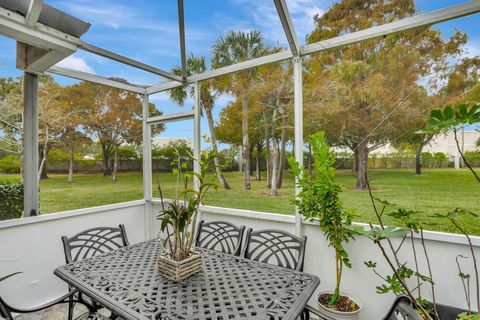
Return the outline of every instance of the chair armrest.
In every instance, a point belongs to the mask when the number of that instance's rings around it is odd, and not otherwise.
[[[84,302],[78,299],[74,299],[74,295],[79,291],[75,289],[74,289],[54,300],[39,306],[31,308],[25,309],[19,309],[12,307],[8,305],[7,306],[10,311],[14,313],[28,313],[40,311],[61,303],[67,303],[72,302],[79,303],[84,305],[90,310],[92,310],[92,307]]]

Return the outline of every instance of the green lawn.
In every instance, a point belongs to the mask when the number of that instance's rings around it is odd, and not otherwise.
[[[370,174],[375,195],[405,208],[422,211],[423,218],[435,224],[430,229],[441,231],[455,231],[448,223],[431,217],[434,213],[445,213],[456,207],[462,207],[480,212],[480,187],[466,170],[442,169],[428,169],[419,177],[415,176],[411,170],[372,170]],[[112,182],[111,178],[96,174],[78,174],[74,176],[75,183],[68,184],[64,175],[50,175],[50,179],[41,182],[40,203],[42,214],[140,199],[142,198],[142,173],[121,173],[118,182]],[[264,181],[256,181],[252,179],[252,190],[248,191],[243,190],[242,173],[225,173],[232,190],[217,189],[210,192],[205,202],[210,205],[287,214],[293,214],[294,208],[290,201],[293,196],[293,176],[287,172],[284,184],[277,197],[270,196]],[[367,192],[354,190],[355,177],[348,171],[338,171],[338,178],[344,189],[342,197],[345,208],[353,210],[357,216],[355,220],[362,222],[375,222]],[[165,197],[171,196],[175,189],[175,177],[169,173],[163,173],[158,175]],[[480,235],[480,218],[468,217],[463,221],[471,234]],[[0,175],[0,179],[18,180],[18,175]],[[156,175],[154,175],[154,195],[158,196],[156,185]],[[387,224],[399,223],[387,218]]]

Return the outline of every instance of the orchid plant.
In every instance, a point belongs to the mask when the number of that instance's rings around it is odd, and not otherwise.
[[[160,229],[162,233],[166,235],[164,239],[164,245],[168,250],[169,257],[176,261],[181,261],[191,256],[192,252],[193,240],[195,239],[197,220],[199,209],[206,194],[211,188],[218,188],[215,184],[208,181],[206,174],[214,168],[214,160],[217,155],[215,151],[202,151],[200,160],[191,155],[190,156],[193,160],[200,168],[199,172],[184,172],[187,167],[179,155],[177,156],[176,167],[173,172],[177,177],[177,189],[175,198],[171,202],[165,203],[161,187],[157,179],[158,188],[162,202],[162,211],[157,217],[160,222]],[[193,181],[194,188],[189,187]]]

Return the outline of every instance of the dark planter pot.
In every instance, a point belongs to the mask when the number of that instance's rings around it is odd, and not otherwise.
[[[437,310],[439,314],[441,320],[456,320],[458,315],[464,312],[467,312],[468,310],[463,309],[451,306],[441,304],[437,304]]]

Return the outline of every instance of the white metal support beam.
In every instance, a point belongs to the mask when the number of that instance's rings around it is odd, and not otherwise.
[[[148,65],[146,64],[115,53],[98,47],[89,43],[83,42],[79,49],[81,49],[112,60],[120,62],[127,65],[158,75],[171,80],[180,81],[182,80],[182,78],[171,73]]]
[[[332,49],[376,38],[387,35],[427,26],[473,14],[480,12],[480,1],[470,1],[465,3],[409,18],[404,19],[391,23],[380,26],[376,26],[371,28],[327,40],[305,45],[300,51],[300,55],[306,55],[318,52]],[[228,74],[253,68],[272,63],[291,59],[294,55],[289,51],[283,51],[240,63],[194,75],[188,78],[186,83],[174,82],[168,82],[153,86],[147,89],[147,93],[151,94],[167,90],[187,84],[209,79]]]
[[[157,116],[148,118],[147,121],[148,124],[151,125],[162,123],[176,122],[185,120],[192,119],[195,117],[195,111],[189,111],[185,112],[182,112],[166,115]]]
[[[300,47],[299,43],[289,11],[285,0],[274,0],[275,5],[280,19],[291,50],[293,55],[295,56],[299,55],[300,51]]]
[[[304,145],[303,134],[303,84],[302,73],[303,69],[301,57],[296,57],[293,59],[294,79],[294,134],[295,148],[294,152],[296,160],[303,167],[303,149]],[[299,212],[297,207],[295,207],[295,234],[300,237],[301,233],[301,228],[303,220],[302,216]],[[297,186],[295,186],[295,195],[298,195],[302,190]]]
[[[171,81],[169,82],[161,83],[147,88],[147,93],[149,94],[153,94],[171,89],[178,87],[180,87],[184,85],[185,84],[179,81]]]
[[[300,55],[304,55],[327,50],[353,44],[360,42],[377,38],[388,35],[407,31],[418,28],[425,27],[438,23],[458,18],[480,12],[480,1],[471,1],[423,14],[367,29],[311,44],[304,46]]]
[[[200,99],[201,91],[201,82],[195,82],[194,85],[194,125],[193,136],[194,134],[193,141],[193,154],[194,158],[200,160],[201,158],[201,103]],[[195,173],[201,173],[201,169],[199,161],[194,160],[194,165],[193,169]],[[194,182],[194,186],[198,191],[199,182],[196,177]]]
[[[6,36],[21,42],[26,43],[39,48],[49,50],[55,50],[66,54],[66,56],[74,52],[81,43],[80,39],[38,23],[33,28],[26,23],[26,19],[21,15],[2,8],[0,11],[0,33]]]
[[[143,188],[144,198],[146,202],[145,209],[145,234],[147,238],[151,238],[154,236],[153,223],[153,209],[151,201],[152,199],[152,160],[151,137],[151,126],[146,122],[149,117],[149,96],[146,94],[144,94],[142,103],[143,125],[143,141],[142,145],[143,155]]]
[[[228,74],[253,68],[264,65],[289,59],[293,57],[292,53],[289,50],[280,52],[236,64],[208,71],[188,77],[186,83],[176,82],[171,82],[163,83],[147,88],[147,93],[152,94],[168,90],[173,88],[182,86],[187,84],[191,84],[200,81],[206,80]]]
[[[120,89],[136,93],[143,94],[147,94],[146,89],[142,87],[113,80],[88,73],[80,71],[74,70],[69,69],[56,66],[52,67],[48,69],[48,73],[49,72],[68,77],[99,84]]]
[[[35,47],[25,43],[17,41],[17,68],[24,70],[30,73],[40,74],[65,58],[67,54],[54,50],[47,50]]]
[[[26,24],[30,26],[34,26],[37,22],[38,20],[43,7],[43,0],[31,0],[29,6],[28,11],[26,17]]]
[[[24,193],[24,217],[34,216],[39,214],[38,195],[39,186],[38,181],[38,75],[24,72],[24,99],[23,122],[23,171]]]
[[[186,57],[185,38],[185,33],[184,12],[184,1],[182,0],[178,0],[178,10],[179,32],[180,47],[181,61],[181,69],[182,81],[186,81],[187,77],[187,61]]]
[[[143,177],[144,197],[147,202],[151,201],[152,195],[152,167],[151,158],[151,127],[147,121],[149,117],[149,97],[146,93],[143,96],[143,114],[143,142],[142,146],[143,152]]]

